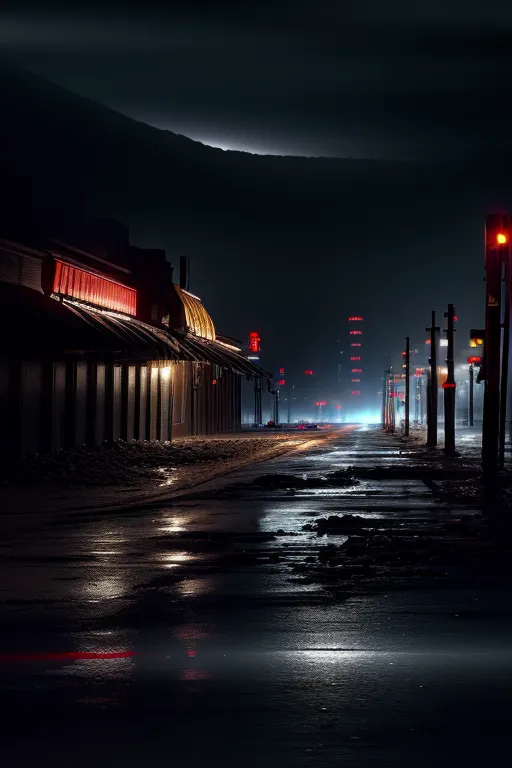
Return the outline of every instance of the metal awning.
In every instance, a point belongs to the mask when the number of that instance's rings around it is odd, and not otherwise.
[[[215,341],[211,341],[188,334],[185,336],[176,336],[179,342],[180,346],[191,354],[198,360],[206,363],[213,364],[232,371],[238,374],[256,378],[271,378],[271,374],[267,372],[235,351],[229,348],[225,345]]]

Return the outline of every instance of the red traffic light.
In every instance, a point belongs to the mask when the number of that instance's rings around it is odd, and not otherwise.
[[[479,364],[482,362],[482,358],[479,356],[469,356],[467,360],[468,363],[471,364]]]
[[[321,401],[316,401],[315,404],[316,407],[319,407],[321,403],[319,402]]]
[[[336,406],[337,410],[340,410],[342,406],[339,404]]]
[[[326,405],[326,401],[320,401],[320,406],[324,406]]]
[[[285,372],[285,371],[284,367],[281,367],[279,370],[279,372],[282,376]]]

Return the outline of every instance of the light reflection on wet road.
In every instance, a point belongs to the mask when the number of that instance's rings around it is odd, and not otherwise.
[[[301,527],[317,517],[341,512],[406,519],[451,516],[452,509],[438,506],[421,480],[365,481],[353,488],[307,488],[294,492],[246,487],[255,477],[274,472],[310,477],[348,466],[388,465],[409,460],[392,439],[370,431],[344,430],[338,441],[245,470],[219,483],[219,489],[155,510],[132,510],[96,519],[92,516],[64,517],[45,529],[26,530],[0,543],[0,660],[3,703],[15,730],[26,736],[8,743],[9,764],[25,765],[44,754],[46,763],[57,766],[166,765],[446,765],[509,765],[498,749],[505,744],[511,660],[512,618],[508,597],[497,590],[398,591],[334,599],[319,586],[294,580],[289,566],[315,554],[325,542]]]

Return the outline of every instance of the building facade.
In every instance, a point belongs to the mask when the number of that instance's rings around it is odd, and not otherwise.
[[[219,336],[201,300],[173,281],[173,270],[163,251],[134,248],[129,243],[128,230],[117,222],[99,221],[57,237],[10,233],[0,238],[0,312],[5,330],[0,355],[0,405],[4,423],[0,440],[0,462],[4,463],[24,456],[119,440],[171,440],[174,436],[201,435],[237,430],[241,420],[241,382],[243,378],[265,378],[266,374],[243,356],[241,348]]]

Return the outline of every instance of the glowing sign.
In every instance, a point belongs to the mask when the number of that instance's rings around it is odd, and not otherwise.
[[[362,331],[356,330],[352,330],[348,333],[350,333],[350,335],[362,335]]]
[[[351,394],[354,395],[360,395],[360,391],[358,390],[353,390]]]
[[[482,360],[483,359],[479,356],[470,356],[469,358],[468,356],[467,362],[470,364],[480,364]]]
[[[311,369],[305,369],[304,372],[305,375],[313,375],[313,370]]]
[[[361,357],[359,356],[351,356],[350,359],[352,361],[360,361],[361,359]]]
[[[285,369],[283,367],[279,369],[279,372],[282,376],[285,372]]]
[[[285,379],[282,379],[277,381],[277,385],[282,386],[284,386],[286,382],[285,383]]]
[[[260,351],[260,342],[261,340],[257,332],[249,332],[249,351],[256,353]]]
[[[359,373],[363,372],[363,369],[358,368],[354,368],[350,370],[352,371],[350,372],[355,373]]]
[[[350,381],[352,381],[352,383],[359,383],[360,381],[360,379],[358,378],[354,378]]]
[[[349,322],[362,321],[363,319],[363,317],[359,316],[350,316],[348,319]]]
[[[350,346],[353,347],[360,347],[363,345],[360,343],[351,343]]]
[[[136,316],[137,293],[134,289],[111,280],[77,268],[56,260],[53,287],[53,292],[58,295],[65,296],[110,310],[130,315]]]

